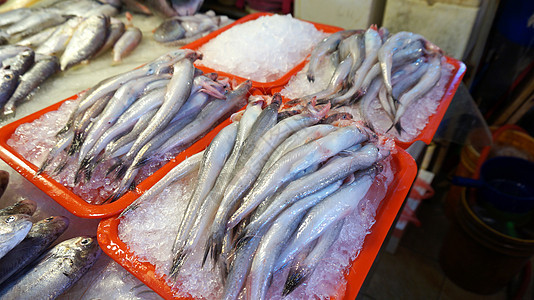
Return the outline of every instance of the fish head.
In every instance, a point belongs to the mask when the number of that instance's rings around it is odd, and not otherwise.
[[[70,222],[68,218],[64,216],[51,216],[44,219],[34,224],[35,230],[44,235],[52,235],[57,236],[64,232],[68,227]]]
[[[100,256],[101,250],[98,244],[95,236],[81,236],[69,239],[60,243],[54,247],[48,255],[54,257],[60,258],[64,258],[70,260],[73,267],[79,267],[95,261]]]
[[[32,225],[31,218],[30,216],[22,214],[16,214],[12,215],[0,216],[0,235],[11,236],[15,235],[19,232],[28,232]]]
[[[16,82],[18,78],[13,70],[7,68],[3,68],[1,69],[0,70],[0,82],[5,83],[7,83]]]
[[[186,34],[186,30],[181,24],[180,20],[173,18],[164,21],[158,26],[154,32],[153,36],[156,41],[163,43],[175,41],[184,38]]]
[[[12,206],[12,210],[11,211],[15,214],[22,214],[29,215],[29,216],[33,215],[37,208],[37,205],[35,201],[28,199],[22,199],[17,202]]]

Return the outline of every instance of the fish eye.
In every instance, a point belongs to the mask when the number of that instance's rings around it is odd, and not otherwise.
[[[8,216],[10,217],[6,218],[5,223],[9,223],[13,222],[16,218],[15,216]]]
[[[8,80],[12,80],[13,79],[13,75],[11,74],[5,74],[4,77],[4,79]]]
[[[53,220],[53,217],[52,216],[47,218],[46,217],[45,221],[49,221]]]
[[[90,239],[85,238],[85,240],[84,238],[81,242],[82,245],[86,245],[90,243]]]

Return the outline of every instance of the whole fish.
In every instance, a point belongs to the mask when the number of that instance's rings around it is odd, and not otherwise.
[[[125,209],[120,213],[119,218],[125,216],[129,211],[134,210],[144,201],[151,198],[160,193],[164,189],[170,185],[174,182],[195,171],[199,169],[202,158],[204,154],[204,150],[189,157],[176,166],[154,185],[147,191],[133,202]]]
[[[53,217],[49,217],[34,224],[31,229],[23,240],[2,258],[0,260],[0,284],[33,261],[47,249],[67,228],[69,224],[69,219],[62,216],[57,216]]]
[[[0,68],[0,106],[3,106],[9,99],[13,94],[18,84],[18,75],[12,70],[8,69]]]
[[[89,17],[80,23],[77,27],[68,43],[60,59],[61,70],[63,71],[83,61],[88,59],[100,49],[105,42],[107,36],[109,20],[109,17],[102,15],[96,15]]]
[[[254,256],[248,280],[247,291],[250,299],[266,299],[267,290],[271,280],[275,263],[280,253],[293,233],[297,228],[306,211],[337,190],[341,186],[341,180],[334,183],[296,203],[279,215],[261,239],[260,245]]]
[[[174,256],[173,263],[170,274],[172,276],[178,273],[185,260],[187,254],[183,251],[191,229],[198,215],[199,211],[205,200],[207,195],[213,187],[234,145],[238,129],[238,123],[232,123],[221,130],[212,141],[206,149],[204,153],[195,188],[188,202],[185,214],[180,222],[178,234],[173,245],[173,252]]]
[[[142,33],[140,29],[132,26],[133,27],[128,27],[120,37],[115,43],[112,50],[113,56],[113,63],[116,64],[121,62],[123,58],[133,51],[139,44],[142,39]]]
[[[221,203],[209,232],[207,243],[206,250],[210,252],[214,261],[217,261],[221,252],[222,244],[222,240],[226,231],[226,224],[233,211],[234,207],[252,186],[257,178],[272,151],[289,136],[300,129],[317,123],[329,111],[329,104],[319,111],[313,108],[308,112],[285,119],[280,122],[270,129],[263,137],[256,146],[250,157],[244,165],[242,169],[237,171],[228,185]]]
[[[301,284],[307,280],[321,260],[329,250],[332,245],[338,238],[345,221],[344,218],[336,223],[331,225],[324,234],[319,237],[316,243],[311,250],[303,259],[298,261],[294,260],[289,272],[282,294],[286,296]]]
[[[45,55],[57,55],[64,51],[66,47],[77,28],[81,23],[84,19],[81,17],[75,17],[70,19],[62,25],[56,27],[56,29],[36,50],[36,52]]]
[[[360,171],[352,183],[342,187],[309,210],[302,221],[293,239],[292,238],[280,255],[275,266],[274,270],[278,270],[288,264],[302,249],[322,235],[329,226],[344,218],[353,211],[364,197],[374,181],[377,171],[374,166],[369,169]]]
[[[304,176],[290,183],[278,194],[271,199],[262,213],[257,216],[247,227],[238,239],[248,236],[252,236],[260,229],[271,222],[280,212],[290,205],[309,195],[314,193],[335,182],[348,176],[358,170],[369,167],[379,159],[379,152],[377,147],[372,144],[367,144],[360,149],[348,154],[345,156],[336,157],[327,162],[322,168],[306,176]]]
[[[20,299],[23,297],[27,299],[54,299],[65,291],[77,281],[80,277],[84,275],[95,262],[102,252],[97,242],[96,237],[82,236],[64,241],[46,252],[39,258],[37,262],[24,269],[21,274],[12,280],[8,280],[0,289],[0,299]]]
[[[66,150],[68,146],[72,144],[74,137],[74,131],[70,131],[60,137],[59,138],[53,148],[48,152],[46,157],[36,173],[36,176],[40,174],[45,171],[48,166],[62,151]],[[58,164],[60,165],[63,163],[61,162]],[[66,164],[66,157],[65,162]]]
[[[37,205],[35,201],[23,198],[23,199],[18,201],[14,204],[10,206],[0,209],[0,216],[4,216],[18,214],[22,214],[26,215],[31,216],[33,215],[37,208]]]
[[[23,37],[35,34],[45,29],[56,25],[61,24],[66,21],[66,17],[59,13],[48,10],[41,10],[36,12],[35,12],[8,27],[5,31],[9,36],[19,35]]]
[[[311,54],[307,73],[307,77],[309,81],[313,82],[315,79],[315,73],[319,70],[317,70],[321,60],[328,54],[333,52],[337,49],[340,42],[344,39],[350,36],[359,32],[358,30],[342,30],[344,31],[339,31],[328,36],[315,46]]]
[[[31,218],[30,216],[22,214],[16,214],[12,215],[0,216],[0,258],[1,258],[22,241],[30,230],[32,225]]]
[[[349,126],[340,128],[328,134],[323,137],[308,143],[294,149],[283,156],[265,173],[263,177],[259,177],[250,191],[244,198],[239,208],[230,218],[226,224],[229,229],[234,227],[264,200],[273,195],[280,187],[293,180],[296,175],[302,171],[315,164],[320,163],[355,144],[359,144],[368,139],[367,135],[354,126]]]
[[[58,71],[59,67],[58,61],[56,57],[53,56],[49,57],[45,57],[37,61],[25,74],[20,77],[20,81],[12,96],[10,98],[6,103],[4,107],[4,116],[9,116],[14,115],[17,105],[22,101],[36,88],[49,77],[56,73]]]

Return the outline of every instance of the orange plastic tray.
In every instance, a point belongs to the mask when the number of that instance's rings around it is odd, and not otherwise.
[[[413,141],[409,142],[395,141],[401,148],[406,149],[416,141],[421,141],[427,144],[430,144],[439,125],[451,102],[466,71],[466,67],[464,63],[453,58],[446,56],[447,63],[453,66],[452,74],[446,87],[445,92],[435,113],[429,117],[428,123],[426,126]],[[272,94],[279,92],[283,89],[283,85],[270,90]],[[290,99],[286,99],[283,101],[287,101]]]
[[[376,215],[376,222],[371,229],[371,233],[366,238],[362,249],[359,255],[352,263],[346,276],[347,282],[346,291],[343,299],[352,300],[356,297],[392,224],[395,219],[410,188],[415,178],[417,171],[416,163],[408,153],[397,146],[398,153],[394,154],[392,166],[396,177],[390,184],[388,190]],[[152,263],[138,261],[134,252],[130,251],[127,245],[118,238],[118,226],[121,220],[116,216],[102,220],[99,224],[97,232],[97,237],[100,245],[104,252],[165,299],[184,299],[174,297],[170,286],[166,284],[166,276],[158,276],[155,272],[155,267]]]
[[[194,50],[198,50],[202,46],[221,33],[237,25],[260,18],[260,17],[274,15],[271,13],[260,12],[258,13],[251,14],[239,19],[234,22],[215,31],[189,44],[182,47]],[[304,67],[307,59],[305,59],[277,80],[269,82],[264,82],[252,81],[252,86],[260,90],[265,94],[268,94],[271,89],[285,85],[291,77]],[[248,79],[236,75],[223,72],[201,65],[196,65],[196,67],[207,73],[212,72],[216,72],[222,76],[226,76],[235,79],[238,84]],[[326,33],[333,33],[344,29],[343,28],[301,20],[315,25],[316,29],[321,30]]]
[[[48,112],[57,110],[66,100],[75,100],[77,95],[73,96],[0,128],[0,158],[31,182],[74,215],[85,218],[102,218],[111,216],[119,213],[166,174],[170,170],[186,158],[206,148],[217,133],[231,122],[229,118],[220,124],[198,141],[175,157],[138,185],[135,191],[130,191],[113,203],[98,205],[90,204],[67,188],[49,176],[46,172],[36,176],[38,167],[28,161],[7,144],[7,141],[21,124],[30,123]]]

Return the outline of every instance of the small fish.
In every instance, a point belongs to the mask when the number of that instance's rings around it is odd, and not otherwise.
[[[48,39],[55,31],[60,25],[58,25],[46,29],[42,31],[37,33],[17,42],[16,44],[22,46],[32,47],[36,48],[38,47]]]
[[[36,50],[36,52],[45,55],[57,55],[64,51],[76,29],[81,23],[84,19],[81,17],[75,17],[70,19],[66,22],[56,28],[56,29]]]
[[[142,39],[142,33],[139,28],[135,27],[128,27],[118,40],[115,43],[112,50],[113,56],[113,63],[116,64],[121,62],[123,58],[131,52],[138,46]]]
[[[30,230],[32,225],[31,218],[30,216],[22,214],[15,214],[13,215],[0,216],[0,258],[1,258],[22,241],[26,236]]]
[[[0,26],[4,26],[12,24],[20,21],[29,16],[34,12],[28,8],[17,8],[19,9],[15,9],[0,13]]]
[[[105,42],[107,35],[109,21],[109,17],[102,15],[94,15],[81,22],[74,32],[63,53],[60,60],[61,70],[63,71],[89,58],[100,49]]]
[[[125,26],[123,22],[119,20],[114,18],[110,18],[110,23],[107,37],[104,44],[93,56],[93,58],[97,57],[104,53],[110,49],[112,49],[114,45],[117,41],[123,34],[125,30]]]
[[[18,76],[13,70],[1,68],[0,71],[0,106],[3,106],[9,99],[13,94],[18,84]]]
[[[10,99],[7,102],[4,107],[4,117],[13,116],[15,113],[16,106],[22,101],[36,88],[49,77],[56,73],[59,68],[57,57],[51,56],[50,57],[46,57],[36,61],[36,62],[25,74],[20,77],[20,82]]]
[[[49,217],[34,224],[24,239],[15,247],[2,258],[0,260],[0,285],[12,275],[23,268],[34,260],[46,250],[67,228],[69,224],[69,219],[61,216],[56,216],[54,217]]]
[[[10,206],[0,209],[0,216],[12,215],[17,214],[22,214],[30,216],[32,216],[36,210],[37,206],[36,202],[32,200],[27,199],[23,199],[18,201],[14,204]]]
[[[66,21],[66,17],[59,13],[48,10],[41,10],[33,13],[8,27],[5,31],[9,36],[13,36],[17,35],[23,37],[29,36],[37,33],[50,27],[60,24],[64,23]]]
[[[171,18],[163,21],[155,30],[153,36],[156,41],[160,43],[166,43],[178,40],[184,38],[186,34],[186,30],[184,28],[181,24],[180,20],[176,18]]]
[[[23,75],[27,70],[31,68],[35,61],[35,54],[33,50],[29,49],[25,49],[18,54],[3,61],[2,62],[2,68],[12,70],[17,77]]]
[[[84,275],[95,262],[102,252],[98,245],[96,237],[82,236],[67,240],[57,245],[43,254],[36,263],[31,265],[24,269],[20,275],[15,278],[8,280],[0,289],[0,299],[19,299],[23,298],[30,299],[54,299],[65,291],[77,281],[80,277]]]

